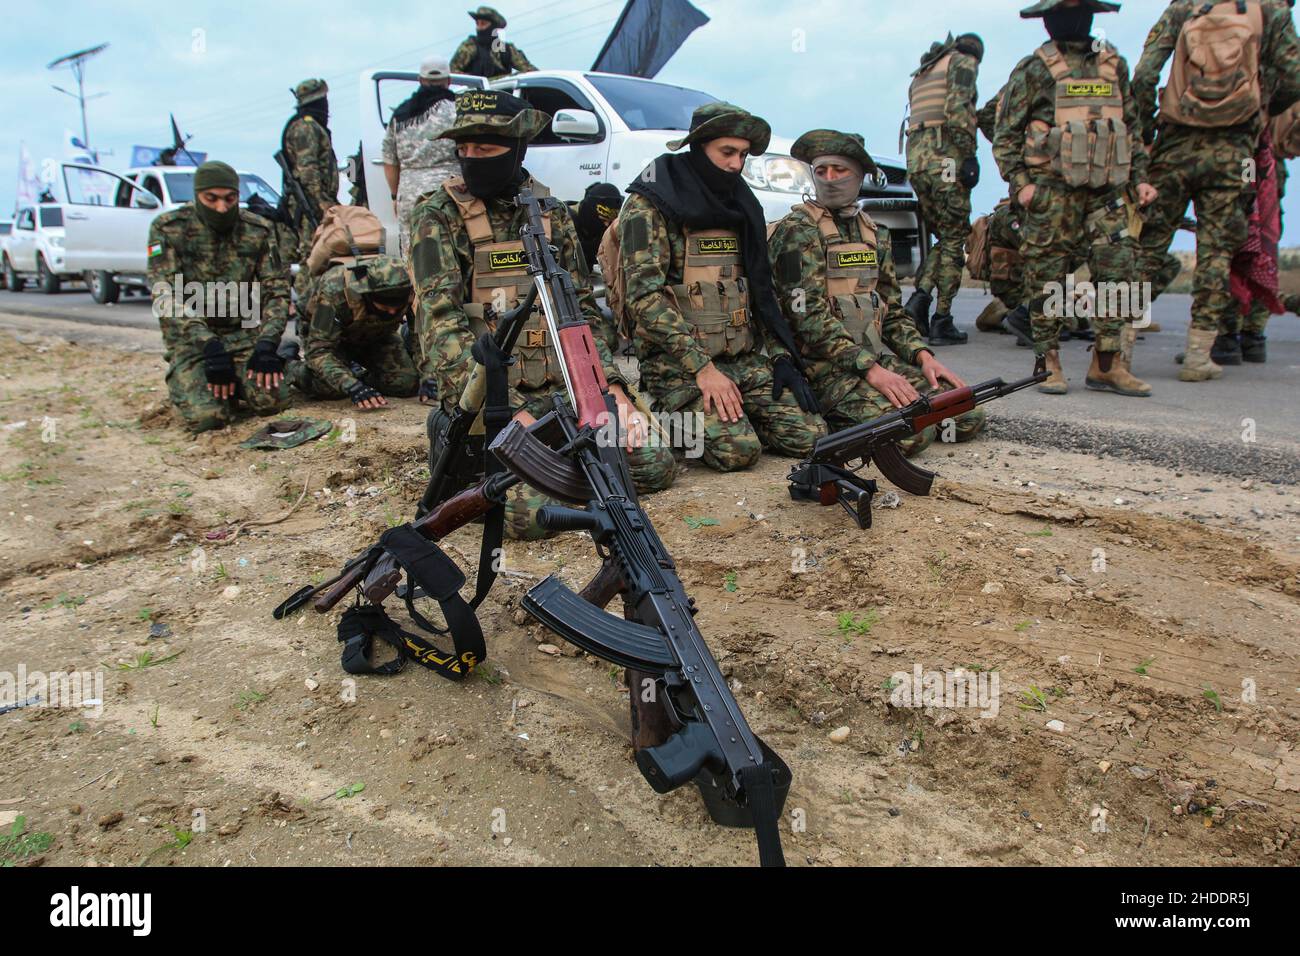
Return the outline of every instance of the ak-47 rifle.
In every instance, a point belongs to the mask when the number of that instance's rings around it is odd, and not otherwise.
[[[859,528],[870,528],[872,519],[871,500],[877,489],[876,482],[857,473],[868,464],[874,462],[879,471],[895,485],[913,495],[929,495],[936,474],[908,462],[896,442],[921,432],[926,428],[965,413],[986,402],[1009,395],[1043,381],[1049,376],[1045,370],[1037,369],[1032,376],[1007,384],[1000,378],[919,398],[914,402],[874,419],[821,438],[815,444],[811,455],[793,468],[789,476],[791,498],[798,500],[815,500],[824,505],[839,503],[853,517]]]
[[[314,234],[319,225],[319,218],[290,165],[283,149],[274,154],[274,160],[281,169],[285,181],[293,195],[298,206],[300,219],[305,217],[310,227],[310,232]],[[300,227],[300,222],[289,223],[282,201],[281,218],[287,225],[291,225],[296,229]]]

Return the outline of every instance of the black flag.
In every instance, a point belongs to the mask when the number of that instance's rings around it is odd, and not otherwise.
[[[591,70],[652,79],[676,52],[691,33],[708,22],[709,18],[686,0],[629,0]]]

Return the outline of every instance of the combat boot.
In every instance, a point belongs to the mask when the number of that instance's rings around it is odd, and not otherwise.
[[[929,313],[932,302],[932,298],[929,294],[918,289],[910,297],[904,307],[904,311],[912,318],[919,333],[923,336],[927,336],[930,330]]]
[[[1068,394],[1068,383],[1063,373],[1058,350],[1052,350],[1044,354],[1045,365],[1049,373],[1049,378],[1037,386],[1038,391],[1045,394],[1060,395]]]
[[[1266,336],[1258,333],[1243,332],[1240,339],[1242,358],[1244,362],[1253,363],[1265,363],[1267,359],[1266,350]]]
[[[1130,397],[1150,397],[1151,387],[1131,374],[1121,353],[1106,353],[1109,359],[1103,360],[1102,355],[1094,349],[1091,364],[1085,380],[1086,387],[1096,390],[1107,391]],[[1103,364],[1109,364],[1109,369],[1103,372]]]
[[[1191,382],[1205,381],[1219,378],[1222,374],[1222,367],[1214,362],[1210,354],[1216,335],[1214,331],[1189,328],[1186,350],[1183,356],[1183,367],[1179,370],[1178,377],[1180,381]]]
[[[957,329],[951,315],[947,313],[938,313],[933,317],[926,340],[928,344],[936,346],[965,344],[968,340],[968,334]]]
[[[978,330],[986,332],[998,332],[1005,333],[1006,330],[1003,325],[1003,319],[1009,310],[999,299],[993,298],[977,317],[975,325]]]
[[[1022,303],[1007,314],[1004,321],[1006,325],[1017,336],[1017,345],[1030,348],[1033,344],[1033,336],[1028,307]]]
[[[1243,360],[1241,344],[1236,334],[1218,334],[1210,351],[1210,358],[1220,366],[1241,365]]]

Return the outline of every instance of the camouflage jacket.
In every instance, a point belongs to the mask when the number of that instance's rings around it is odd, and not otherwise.
[[[390,120],[381,147],[382,162],[399,167],[404,181],[408,173],[413,178],[418,170],[438,171],[439,177],[429,187],[460,173],[455,141],[438,138],[456,119],[454,100],[445,99],[437,102],[423,114],[399,128],[396,120]]]
[[[227,236],[217,235],[199,220],[192,203],[157,216],[151,224],[147,246],[148,264],[147,274],[168,357],[180,351],[201,351],[204,343],[216,335],[232,347],[250,345],[258,338],[278,343],[286,325],[289,299],[288,282],[280,259],[272,223],[241,208],[239,225]]]
[[[1300,98],[1300,48],[1289,5],[1281,0],[1266,0],[1262,4],[1264,30],[1260,52],[1263,92],[1271,114],[1277,116]],[[1132,90],[1148,141],[1155,133],[1158,108],[1157,90],[1163,68],[1174,51],[1183,26],[1192,14],[1203,5],[1203,0],[1173,0],[1149,32],[1139,61],[1133,75]]]
[[[444,188],[439,188],[419,201],[412,216],[410,261],[415,290],[415,302],[423,352],[419,363],[421,379],[435,379],[440,397],[459,397],[467,383],[474,337],[462,305],[469,300],[473,271],[473,245],[456,203]],[[581,312],[591,327],[609,382],[625,384],[624,377],[618,372],[608,345],[611,334],[581,268],[576,232],[563,204],[552,213],[552,244],[558,248],[557,262],[573,276]],[[486,200],[489,219],[497,242],[517,238],[526,222],[525,212],[509,197]],[[511,405],[516,409],[525,404],[527,399],[511,388]],[[530,178],[519,189],[538,187]]]
[[[1053,171],[1044,170],[1031,173],[1024,160],[1027,130],[1031,121],[1038,119],[1052,126],[1055,120],[1057,83],[1038,54],[1031,54],[1021,60],[1014,69],[1002,93],[1002,113],[997,123],[993,140],[993,153],[1003,179],[1009,183],[1013,197],[1024,186],[1046,178],[1059,179]],[[1124,122],[1131,132],[1132,153],[1130,183],[1146,183],[1150,156],[1141,140],[1137,102],[1130,86],[1127,63],[1121,55],[1118,66],[1118,83],[1124,102]],[[1087,60],[1095,57],[1092,40],[1062,42],[1057,45],[1074,72],[1082,73]],[[1094,75],[1096,71],[1090,67],[1084,75]]]
[[[671,224],[647,197],[634,193],[628,197],[617,218],[620,258],[625,280],[625,306],[635,331],[637,349],[643,361],[657,353],[668,357],[688,375],[693,376],[711,362],[710,355],[693,334],[692,329],[665,290],[682,282],[686,248],[685,233],[681,227]],[[753,326],[757,340],[766,344],[767,353],[773,360],[788,351],[770,336],[758,321]]]
[[[954,50],[948,70],[948,84],[945,104],[946,126],[921,130],[909,136],[907,142],[907,160],[910,173],[943,171],[936,168],[936,162],[951,158],[960,162],[975,154],[978,142],[967,131],[977,126],[978,79],[979,61],[964,52]]]
[[[491,56],[495,69],[489,78],[517,73],[534,71],[538,69],[532,64],[518,47],[511,43],[503,41],[499,41],[493,45]],[[474,36],[469,36],[459,45],[450,62],[450,70],[454,73],[470,73],[476,57],[476,41]]]
[[[310,116],[300,116],[290,121],[284,133],[285,154],[288,162],[309,201],[317,207],[314,211],[319,219],[324,210],[338,203],[339,171],[330,133]],[[286,185],[288,208],[295,221],[299,213],[296,200]]]
[[[977,114],[977,125],[979,130],[991,144],[996,130],[996,123],[998,115],[999,103],[1007,87],[1003,86],[984,106],[980,108]]]
[[[768,244],[778,297],[797,341],[814,387],[821,391],[823,382],[836,373],[860,376],[877,363],[874,357],[855,341],[830,306],[827,296],[826,267],[826,244],[818,228],[809,217],[795,209],[777,224]],[[915,365],[920,351],[927,348],[910,317],[902,310],[901,293],[892,256],[889,230],[878,226],[879,272],[876,291],[889,307],[881,328],[881,341],[907,363]],[[860,222],[856,215],[851,221],[835,217],[835,225],[846,242],[861,242]]]
[[[312,371],[330,387],[345,392],[357,381],[349,366],[348,349],[384,341],[396,335],[405,317],[404,313],[395,315],[366,309],[360,295],[348,288],[349,268],[341,264],[332,267],[321,276],[314,288],[312,299],[313,309],[305,345],[305,360]]]

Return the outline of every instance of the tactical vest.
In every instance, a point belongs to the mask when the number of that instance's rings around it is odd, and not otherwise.
[[[1056,81],[1054,124],[1032,119],[1027,130],[1024,156],[1027,167],[1053,170],[1071,187],[1098,188],[1123,185],[1129,181],[1132,153],[1130,135],[1124,120],[1124,102],[1119,83],[1119,55],[1108,43],[1096,57],[1096,76],[1077,76],[1056,44],[1049,41],[1035,51]]]
[[[455,177],[444,182],[442,187],[455,203],[469,235],[473,251],[473,268],[469,297],[463,308],[476,339],[486,331],[495,331],[495,321],[488,316],[512,310],[527,294],[534,282],[528,273],[522,240],[496,241],[484,201],[464,191],[464,178]],[[516,360],[509,370],[509,385],[529,390],[563,384],[563,374],[550,346],[545,318],[540,307],[536,307],[522,328],[513,354]],[[535,182],[530,185],[537,198],[549,197],[549,190]],[[549,240],[552,228],[551,215],[547,212],[543,214],[544,231]]]
[[[1227,0],[1217,3],[1207,2],[1198,7],[1183,25],[1175,48],[1169,83],[1162,91],[1158,121],[1203,128],[1229,127],[1248,122],[1259,116],[1264,105],[1260,77],[1260,51],[1263,32],[1262,6],[1255,0]]]
[[[738,356],[754,349],[756,345],[748,301],[748,284],[744,276],[740,237],[736,232],[723,229],[693,229],[685,226],[685,255],[682,282],[668,287],[666,292],[691,329],[696,339],[711,358]]]
[[[948,126],[963,129],[974,137],[978,128],[973,114],[959,123],[947,113],[947,99],[950,83],[949,75],[954,51],[949,51],[930,66],[917,73],[909,87],[909,111],[908,132],[909,136],[926,129]]]
[[[868,350],[874,358],[879,358],[883,351],[882,326],[889,305],[877,291],[879,275],[879,255],[877,226],[863,211],[858,216],[861,240],[852,243],[843,238],[829,210],[817,203],[797,204],[792,211],[801,213],[816,225],[825,244],[827,287],[827,298],[833,313],[845,327],[857,345]]]

